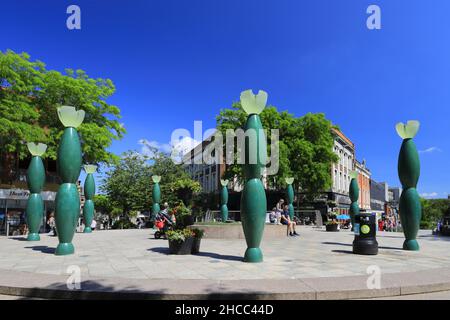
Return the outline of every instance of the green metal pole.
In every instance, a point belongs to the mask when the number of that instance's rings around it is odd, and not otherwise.
[[[83,209],[84,223],[85,224],[84,233],[91,233],[92,231],[91,226],[94,214],[95,209],[94,207],[94,203],[93,199],[95,195],[95,181],[93,175],[97,168],[97,166],[93,165],[85,165],[84,168],[87,175],[85,181],[84,187],[85,201]]]
[[[249,137],[245,139],[245,153],[246,157],[244,166],[245,182],[241,197],[241,217],[243,229],[248,247],[243,258],[245,262],[263,262],[263,255],[260,247],[265,225],[265,218],[267,209],[265,189],[261,179],[262,171],[266,164],[267,150],[266,138],[259,115],[265,107],[267,100],[267,93],[263,91],[259,91],[258,95],[254,95],[250,89],[241,93],[241,103],[244,110],[248,115],[245,126],[245,130]]]
[[[26,211],[26,218],[29,231],[27,238],[28,241],[39,241],[40,239],[39,232],[42,220],[44,209],[44,204],[41,193],[45,183],[45,170],[42,159],[42,155],[45,153],[47,146],[41,143],[37,144],[33,143],[28,143],[27,146],[32,156],[27,172],[27,182],[30,193],[27,204]]]
[[[396,128],[397,132],[403,140],[398,159],[398,173],[403,189],[400,199],[399,210],[401,222],[405,237],[403,249],[406,250],[418,251],[420,247],[416,239],[420,225],[422,210],[419,196],[416,188],[420,174],[420,161],[416,146],[413,140],[419,129],[420,125],[419,121],[408,121],[406,125],[402,123],[397,123]]]
[[[85,114],[83,110],[76,111],[74,107],[65,106],[58,108],[58,116],[65,128],[64,132],[61,138],[57,154],[57,166],[62,182],[58,190],[55,202],[56,202],[55,219],[57,232],[59,243],[55,252],[56,255],[68,255],[74,253],[74,247],[72,242],[80,212],[80,197],[76,183],[77,183],[81,169],[82,158],[81,147],[78,133],[76,129],[83,122]]]
[[[221,212],[221,218],[222,222],[226,222],[228,219],[228,209],[227,205],[228,201],[228,190],[227,186],[229,181],[227,180],[221,180],[222,189],[221,190],[221,204],[220,208]]]

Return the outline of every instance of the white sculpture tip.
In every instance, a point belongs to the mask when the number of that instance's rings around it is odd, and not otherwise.
[[[268,95],[265,91],[261,90],[259,90],[258,94],[256,95],[255,96],[250,88],[249,90],[243,91],[240,96],[241,104],[244,110],[248,115],[253,114],[259,114],[263,111],[266,106]]]
[[[405,124],[401,122],[400,122],[396,124],[396,130],[399,136],[403,139],[410,139],[415,137],[420,127],[420,122],[416,120],[410,120]]]
[[[28,144],[27,142],[27,147],[32,156],[42,156],[45,152],[47,148],[47,145],[42,143],[37,143],[37,144],[33,142],[29,142]]]

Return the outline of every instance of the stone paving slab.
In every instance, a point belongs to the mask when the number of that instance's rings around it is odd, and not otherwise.
[[[58,238],[42,235],[40,242],[28,242],[21,238],[0,238],[0,293],[59,298],[81,298],[86,297],[109,298],[158,298],[162,299],[179,298],[185,299],[202,298],[243,297],[259,299],[346,299],[380,297],[450,290],[450,239],[431,236],[430,232],[419,232],[420,252],[402,251],[403,235],[399,233],[379,233],[378,238],[380,248],[378,256],[364,256],[351,254],[353,235],[348,231],[333,233],[310,227],[299,227],[301,237],[264,240],[262,246],[265,261],[259,264],[242,263],[242,257],[246,247],[244,240],[231,240],[203,239],[200,255],[177,256],[169,255],[167,240],[154,240],[151,229],[100,231],[89,234],[76,234],[74,241],[76,251],[75,255],[59,257],[53,254]],[[82,291],[67,291],[67,267],[77,265],[81,269]],[[381,272],[381,289],[367,289],[368,266],[377,266]]]

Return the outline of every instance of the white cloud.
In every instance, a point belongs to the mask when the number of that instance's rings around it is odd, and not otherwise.
[[[181,159],[184,154],[185,154],[197,146],[201,142],[194,139],[190,137],[183,137],[182,139],[168,143],[160,143],[156,141],[150,141],[146,139],[140,139],[138,142],[141,146],[140,154],[150,157],[154,156],[154,149],[157,149],[158,151],[171,154],[173,158]]]
[[[424,150],[420,150],[419,153],[430,153],[437,152],[441,152],[443,151],[439,148],[434,146],[432,147],[430,147]]]
[[[438,196],[438,193],[436,192],[433,192],[429,193],[421,193],[420,196],[424,198],[434,198]]]
[[[137,142],[141,145],[141,149],[140,153],[145,156],[152,157],[154,156],[154,152],[152,148],[154,148],[158,150],[159,151],[167,153],[171,152],[171,146],[168,144],[162,144],[156,141],[150,141],[146,139],[141,139]]]

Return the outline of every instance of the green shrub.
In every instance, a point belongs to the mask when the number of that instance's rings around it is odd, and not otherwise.
[[[181,229],[177,230],[171,230],[167,231],[167,237],[169,241],[180,242],[184,242],[187,238],[194,237],[194,234],[192,230],[188,229]]]
[[[131,221],[125,220],[117,220],[119,221],[115,221],[112,226],[112,229],[132,229],[136,227]]]
[[[204,236],[204,230],[196,228],[195,228],[193,229],[192,230],[193,234],[194,232],[194,237],[200,239]]]

